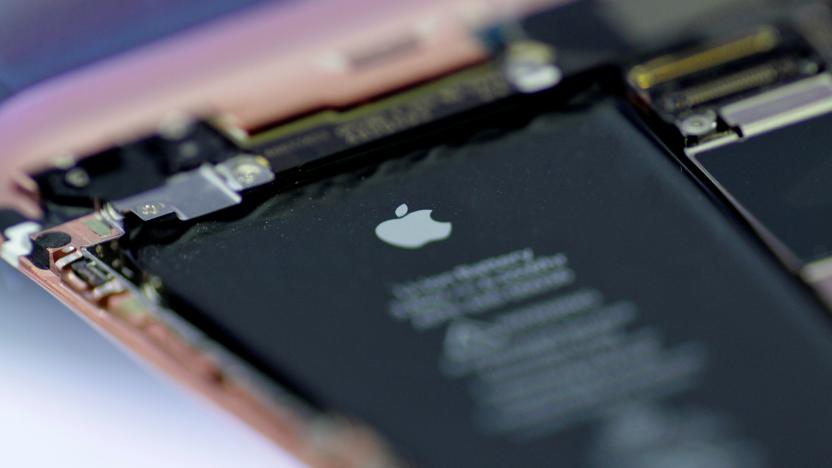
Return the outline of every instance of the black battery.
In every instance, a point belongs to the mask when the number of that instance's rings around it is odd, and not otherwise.
[[[335,176],[280,194],[237,216],[213,216],[197,222],[172,242],[136,242],[132,254],[139,267],[161,280],[166,295],[182,316],[277,380],[285,379],[324,409],[356,417],[378,430],[404,458],[422,466],[451,467],[735,467],[830,466],[832,454],[826,431],[832,416],[832,350],[823,309],[758,243],[708,197],[676,163],[623,113],[613,98],[545,112],[517,128],[487,128],[474,137],[402,155],[352,173]]]

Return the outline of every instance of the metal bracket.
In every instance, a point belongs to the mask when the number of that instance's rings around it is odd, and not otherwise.
[[[120,212],[132,212],[145,222],[173,213],[179,220],[186,221],[241,203],[242,199],[239,193],[247,189],[268,183],[275,177],[266,160],[260,157],[249,155],[240,155],[217,165],[204,165],[194,170],[175,175],[169,179],[164,186],[146,192],[113,202],[113,207]]]

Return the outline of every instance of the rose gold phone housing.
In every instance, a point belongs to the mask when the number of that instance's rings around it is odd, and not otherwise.
[[[172,115],[210,118],[243,133],[319,109],[343,107],[485,60],[489,52],[475,33],[484,26],[566,0],[323,0],[285,5],[267,5],[223,19],[37,85],[0,104],[0,207],[11,207],[34,219],[41,215],[37,189],[29,174],[73,161],[93,153],[150,134]],[[103,292],[89,289],[68,267],[69,260],[98,245],[118,239],[124,233],[99,212],[44,231],[63,231],[73,238],[68,246],[49,250],[50,268],[41,270],[25,257],[19,258],[19,269],[105,334],[158,369],[232,413],[309,464],[317,466],[389,466],[398,464],[379,437],[360,423],[337,415],[317,413],[287,394],[271,392],[256,380],[234,372],[234,367],[247,367],[243,362],[228,363],[169,324],[157,306],[119,278]],[[89,220],[109,227],[109,234],[89,228]]]

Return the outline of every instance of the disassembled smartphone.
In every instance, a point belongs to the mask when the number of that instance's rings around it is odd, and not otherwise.
[[[36,86],[0,104],[0,147],[6,159],[0,177],[2,257],[119,343],[315,466],[508,466],[752,468],[830,466],[832,451],[825,431],[832,419],[832,332],[827,321],[832,301],[832,74],[832,8],[827,3],[750,1],[688,3],[657,1],[400,1],[360,0],[361,15],[347,15],[339,2],[261,6]]]

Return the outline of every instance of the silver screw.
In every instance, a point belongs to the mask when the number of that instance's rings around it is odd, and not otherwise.
[[[561,71],[555,64],[555,54],[553,49],[545,44],[529,41],[523,41],[511,45],[508,51],[505,66],[505,74],[507,79],[517,90],[523,93],[533,93],[550,88],[559,83],[562,77]]]
[[[83,188],[89,185],[90,181],[90,178],[88,174],[84,169],[80,168],[75,168],[66,173],[65,178],[66,183],[71,186],[77,188]]]
[[[250,185],[255,182],[258,176],[262,173],[263,169],[262,167],[255,163],[245,162],[235,166],[233,171],[234,177],[236,181],[243,185]]]
[[[160,203],[147,203],[138,207],[138,210],[141,215],[150,217],[158,215],[163,208],[164,208],[164,204]]]
[[[695,114],[685,118],[678,125],[679,129],[687,136],[703,136],[715,130],[717,126],[716,114],[712,111]]]

